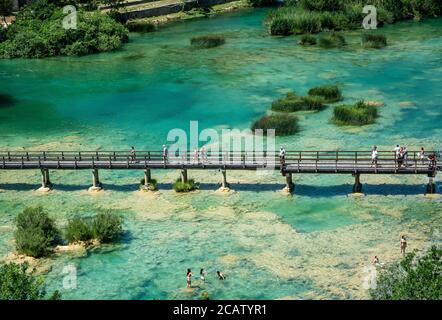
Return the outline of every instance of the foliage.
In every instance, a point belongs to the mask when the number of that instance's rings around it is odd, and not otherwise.
[[[11,263],[0,265],[0,300],[40,300],[44,298],[45,294],[43,278],[35,277],[33,273],[28,273],[27,271],[29,267],[28,263],[19,264]]]
[[[29,207],[17,215],[16,222],[17,229],[15,232],[15,238],[17,251],[28,256],[36,257],[36,258],[48,255],[58,240],[59,233],[54,222],[43,209],[42,207]]]
[[[70,220],[67,225],[65,231],[65,238],[69,243],[73,243],[81,241],[88,241],[94,238],[93,236],[91,220],[78,216],[76,216]]]
[[[274,6],[278,4],[278,1],[274,0],[248,0],[251,6],[254,7],[261,7]]]
[[[121,24],[116,22],[108,16],[97,11],[93,12],[87,12],[82,9],[77,10],[78,21],[76,29],[64,29],[62,22],[65,16],[61,8],[49,3],[48,0],[38,0],[26,6],[17,14],[16,21],[8,28],[7,35],[7,40],[0,44],[0,57],[7,58],[38,58],[62,55],[83,55],[106,51],[114,50],[121,47],[123,43],[128,42],[128,31]]]
[[[107,212],[103,213],[100,213],[93,219],[92,224],[92,230],[93,238],[98,240],[102,243],[108,243],[114,241],[120,237],[123,231],[122,226],[123,221],[120,216],[111,212]]]
[[[12,15],[12,10],[13,4],[12,0],[0,0],[0,17],[2,17],[4,22],[6,23],[6,17]],[[2,29],[1,24],[0,25],[0,29]]]
[[[175,183],[173,184],[173,188],[176,192],[183,193],[193,191],[199,188],[199,185],[192,179],[190,179],[186,182],[182,182],[181,179],[177,179]]]
[[[324,85],[322,86],[318,86],[310,89],[308,93],[311,96],[317,96],[322,97],[325,101],[327,103],[337,102],[342,100],[343,98],[342,93],[338,86],[334,85]]]
[[[280,136],[286,136],[295,134],[299,129],[298,122],[298,118],[292,115],[273,114],[275,115],[267,115],[262,117],[253,123],[251,127],[253,131],[257,129],[263,129],[265,134],[267,129],[275,129],[275,135]]]
[[[410,19],[415,19],[417,20],[428,17],[433,17],[442,15],[442,1],[438,0],[372,0],[368,3],[362,0],[287,0],[284,6],[270,12],[267,17],[267,22],[269,25],[269,32],[273,35],[282,35],[312,33],[318,33],[324,31],[331,31],[348,30],[360,28],[365,15],[362,11],[365,4],[372,4],[376,6],[378,15],[378,26],[394,23],[401,20]]]
[[[305,46],[309,46],[316,45],[317,43],[317,41],[315,37],[309,34],[304,34],[306,35],[302,35],[299,41],[299,44]]]
[[[362,44],[364,48],[372,48],[379,49],[384,47],[387,46],[387,39],[385,35],[379,34],[363,34],[362,37]]]
[[[223,35],[205,35],[201,36],[193,37],[190,41],[192,47],[197,48],[211,48],[219,46],[224,44],[225,43],[225,39]]]
[[[324,99],[320,97],[316,96],[312,96],[302,97],[297,95],[293,92],[289,92],[284,98],[274,101],[271,108],[273,111],[280,112],[293,112],[307,110],[313,110],[317,111],[322,109],[324,106]]]
[[[401,261],[390,266],[386,269],[381,271],[376,282],[376,288],[370,290],[371,298],[377,300],[442,300],[442,248],[434,246],[420,257],[415,253],[409,253]]]
[[[378,109],[374,106],[365,104],[364,101],[360,101],[353,105],[345,105],[335,106],[333,120],[336,124],[343,125],[365,125],[374,123],[378,115]]]
[[[327,33],[323,35],[319,38],[319,45],[323,48],[331,48],[342,47],[346,45],[346,41],[345,39],[342,35],[332,32],[334,33]]]

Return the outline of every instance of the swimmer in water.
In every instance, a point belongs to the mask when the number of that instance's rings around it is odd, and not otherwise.
[[[191,269],[187,269],[186,279],[187,283],[187,288],[190,288],[191,286],[191,280],[192,274]]]
[[[205,281],[205,272],[203,268],[201,268],[200,273],[200,278],[204,283]]]

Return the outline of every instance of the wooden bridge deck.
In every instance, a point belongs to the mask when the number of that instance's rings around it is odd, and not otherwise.
[[[103,151],[83,152],[61,151],[40,152],[22,151],[9,152],[0,152],[0,169],[62,169],[66,170],[89,169],[116,169],[125,170],[130,169],[134,170],[145,169],[193,169],[258,170],[263,169],[278,170],[290,173],[356,174],[424,174],[430,176],[435,176],[438,169],[437,162],[431,162],[426,159],[420,159],[418,152],[409,152],[408,160],[400,165],[397,160],[394,152],[379,152],[379,159],[376,165],[372,165],[371,151],[287,151],[282,169],[277,151],[270,154],[255,152],[208,153],[207,157],[198,156],[198,160],[194,158],[193,152],[187,152],[183,155],[169,155],[168,160],[164,160],[161,151],[136,151],[134,157],[127,151]]]

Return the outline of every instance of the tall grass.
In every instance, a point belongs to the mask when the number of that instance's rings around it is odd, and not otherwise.
[[[341,34],[333,33],[327,33],[322,35],[319,39],[319,45],[323,48],[336,48],[345,46],[347,44],[345,39]]]
[[[343,98],[342,93],[338,86],[336,85],[325,85],[321,86],[318,86],[310,89],[308,93],[309,95],[322,97],[325,101],[325,102],[330,103],[341,101]]]
[[[192,179],[190,179],[186,182],[182,182],[182,180],[181,179],[177,179],[175,183],[173,184],[173,188],[176,192],[181,193],[183,193],[193,191],[199,188],[199,185]]]
[[[358,126],[370,124],[374,123],[378,115],[378,109],[374,106],[368,105],[363,102],[365,101],[360,101],[353,105],[344,105],[336,106],[334,110],[333,117],[333,122],[339,125],[351,125]]]
[[[253,131],[257,129],[263,129],[265,134],[267,129],[275,129],[275,135],[280,136],[287,136],[295,134],[299,130],[298,119],[296,116],[290,115],[275,114],[273,115],[267,115],[262,117],[253,123],[251,127]]]
[[[365,48],[370,48],[379,49],[387,46],[387,39],[385,35],[381,34],[363,34],[362,37],[362,46]]]
[[[299,96],[292,92],[290,92],[283,98],[277,100],[273,102],[271,107],[272,111],[281,112],[291,112],[311,110],[312,111],[318,111],[324,108],[324,98],[317,96],[309,96],[303,97]]]

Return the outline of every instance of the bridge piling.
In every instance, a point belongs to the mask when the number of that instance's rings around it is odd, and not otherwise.
[[[294,184],[292,178],[292,173],[289,173],[285,172],[286,184],[285,188],[283,190],[287,192],[292,193],[294,190]]]
[[[182,183],[186,183],[188,182],[187,169],[181,169],[181,181]]]
[[[226,189],[229,188],[229,185],[227,181],[226,174],[226,170],[224,169],[220,172],[222,172],[222,189]]]
[[[145,169],[144,172],[144,186],[147,187],[148,187],[151,182],[152,178],[151,180],[151,170],[149,169]]]
[[[355,181],[352,192],[355,193],[362,193],[362,184],[360,182],[360,174],[358,173],[353,174]]]
[[[98,191],[102,190],[102,186],[100,181],[99,180],[99,176],[98,169],[93,169],[92,172],[93,184],[89,189],[89,191]]]
[[[41,169],[42,186],[39,189],[39,191],[43,191],[44,192],[50,191],[52,188],[52,183],[50,182],[49,171],[48,169]]]
[[[427,194],[435,194],[436,192],[436,186],[434,182],[434,176],[431,176],[430,174],[429,179],[429,183],[427,184],[426,193]]]

